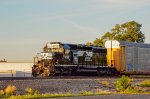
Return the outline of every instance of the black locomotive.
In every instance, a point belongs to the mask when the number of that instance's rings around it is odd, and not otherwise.
[[[59,42],[50,42],[52,43],[47,43],[45,47],[43,48],[43,52],[37,54],[37,55],[34,59],[34,65],[32,69],[32,72],[33,76],[48,76],[56,74],[64,75],[62,74],[67,73],[72,75],[76,75],[78,71],[79,72],[95,72],[98,74],[104,73],[107,74],[111,73],[115,71],[115,68],[111,67],[108,68],[107,63],[107,59],[106,57],[107,53],[107,49],[103,47],[99,46],[89,46],[81,44],[67,44]]]

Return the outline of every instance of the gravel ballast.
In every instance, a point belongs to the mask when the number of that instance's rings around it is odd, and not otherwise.
[[[18,80],[1,80],[0,83],[0,90],[6,88],[6,86],[11,85],[12,85],[16,86],[17,90],[17,94],[25,94],[25,88],[31,88],[35,90],[37,90],[41,93],[68,93],[68,92],[76,94],[86,91],[96,92],[99,91],[105,91],[114,92],[115,90],[115,88],[113,84],[117,79],[115,78],[93,78],[89,79],[34,79]],[[107,87],[99,83],[102,81],[107,81],[109,82],[111,87]],[[134,84],[138,83],[139,82],[144,80],[140,80],[138,79],[136,80],[135,80]]]

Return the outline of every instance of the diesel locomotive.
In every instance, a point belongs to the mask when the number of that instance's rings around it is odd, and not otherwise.
[[[58,42],[52,42],[46,44],[43,49],[43,52],[39,53],[38,52],[35,58],[34,56],[34,65],[32,68],[32,75],[36,77],[37,76],[49,76],[57,74],[61,75],[66,74],[75,75],[79,72],[95,72],[99,75],[100,74],[106,73],[104,74],[114,74],[114,72],[116,72],[115,68],[112,66],[107,66],[107,56],[106,58],[107,53],[107,49],[103,47],[99,46],[89,46],[82,44],[70,44]]]

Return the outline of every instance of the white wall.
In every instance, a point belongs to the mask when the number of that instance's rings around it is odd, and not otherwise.
[[[33,63],[19,63],[15,62],[17,63],[11,63],[8,62],[4,63],[0,63],[0,77],[13,77],[11,76],[16,77],[31,77],[32,75],[32,69]]]

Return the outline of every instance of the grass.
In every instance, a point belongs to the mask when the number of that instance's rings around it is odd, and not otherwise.
[[[58,93],[54,94],[38,94],[30,95],[32,94],[20,95],[13,96],[15,95],[13,95],[7,98],[2,98],[5,99],[31,99],[46,98],[53,98],[66,97],[70,97],[85,96],[93,96],[104,95],[119,94],[150,94],[150,92],[146,92],[142,93],[138,92],[121,92],[117,93],[113,92],[95,92],[95,93],[88,91],[83,91],[85,92],[81,92],[80,94],[64,93],[66,94],[61,93],[57,94]]]
[[[139,86],[144,87],[150,87],[150,80],[146,80],[141,82],[137,85]]]
[[[111,88],[110,83],[107,81],[103,81],[99,83],[103,85],[103,86]]]
[[[94,93],[90,91],[83,91],[85,92],[81,92],[80,95],[83,96],[90,96],[94,95]]]
[[[69,97],[84,96],[89,96],[104,95],[108,95],[112,93],[100,92],[98,92],[94,93],[89,91],[85,91],[83,92],[82,92],[79,94],[65,93],[64,95],[63,93],[61,94],[62,93],[56,94],[38,94],[30,95],[32,94],[22,95],[17,95],[15,96],[13,95],[7,98],[2,98],[5,99],[30,99],[45,98],[52,98],[65,97]]]
[[[113,92],[103,91],[98,91],[94,94],[99,95],[109,95],[113,94]]]
[[[67,94],[38,94],[30,95],[32,94],[22,95],[13,96],[6,98],[3,99],[31,99],[44,98],[50,98],[63,97],[69,97],[74,96],[74,95],[70,93],[65,93]]]
[[[138,91],[140,92],[136,91],[131,91],[133,92],[129,91],[130,92],[126,91],[124,92],[118,92],[115,94],[150,94],[150,92],[142,92]]]

